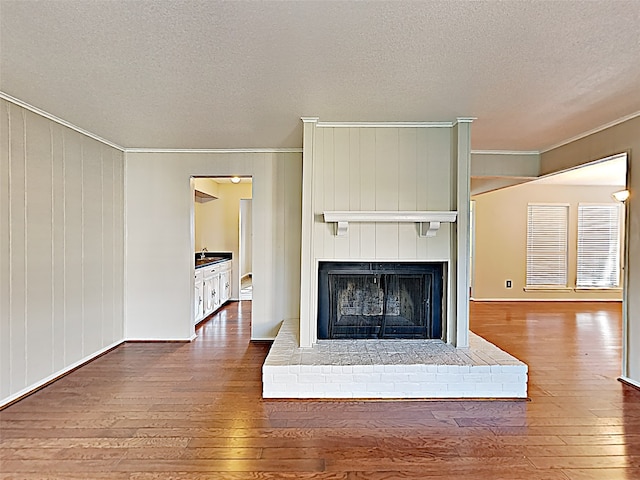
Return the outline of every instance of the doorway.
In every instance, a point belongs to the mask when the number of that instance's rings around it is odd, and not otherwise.
[[[252,177],[207,176],[209,177],[192,177],[193,188],[192,243],[195,260],[194,283],[194,324],[201,322],[224,306],[224,302],[215,303],[219,306],[214,311],[204,309],[205,314],[199,313],[198,304],[199,300],[206,305],[207,291],[214,296],[227,289],[226,301],[237,301],[241,299],[241,280],[243,273],[243,258],[250,260],[252,245],[242,241],[242,232],[251,233],[252,217],[245,212],[244,216],[247,223],[244,229],[239,228],[243,216],[241,210],[242,200],[251,202],[253,191],[253,182]],[[229,273],[220,272],[221,277],[218,281],[218,289],[214,278],[213,286],[207,289],[206,280],[200,292],[198,289],[203,262],[207,271],[215,269],[217,264],[208,265],[207,259],[224,258],[230,260],[228,264]],[[244,244],[245,251],[241,252]]]

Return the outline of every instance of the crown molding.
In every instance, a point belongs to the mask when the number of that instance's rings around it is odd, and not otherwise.
[[[73,124],[45,111],[12,96],[0,91],[0,98],[32,112],[36,114],[70,129],[123,152],[125,151],[125,148],[115,143],[105,139],[95,134]]]
[[[541,150],[540,153],[545,153],[568,144],[584,138],[617,125],[640,116],[640,111],[638,111],[608,123],[565,140],[557,144],[552,145]]]
[[[301,120],[305,123],[316,123],[319,121],[319,117],[301,117]]]
[[[457,117],[455,122],[453,122],[454,125],[460,123],[472,123],[475,119],[476,121],[477,117]]]
[[[128,148],[124,149],[125,153],[197,153],[219,154],[238,153],[302,153],[304,149],[300,148],[248,148],[226,149],[172,149],[150,148]]]
[[[538,151],[520,151],[512,150],[514,151],[508,150],[471,150],[470,154],[481,155],[538,155],[541,153]]]
[[[317,127],[322,128],[450,128],[454,126],[455,122],[317,122]]]

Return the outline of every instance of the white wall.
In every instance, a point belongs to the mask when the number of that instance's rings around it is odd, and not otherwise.
[[[123,339],[124,222],[123,217],[123,153],[115,149],[4,100],[0,100],[0,404],[5,403],[63,373]]]
[[[126,153],[127,277],[126,337],[132,339],[190,339],[194,333],[192,314],[194,241],[191,235],[191,221],[193,209],[193,193],[190,180],[191,176],[251,176],[253,180],[253,230],[260,233],[260,241],[253,244],[253,300],[252,339],[274,338],[281,321],[286,318],[297,318],[299,310],[301,159],[300,153],[195,153]]]
[[[627,185],[632,194],[626,204],[627,216],[627,257],[625,291],[623,295],[625,300],[624,352],[622,374],[625,379],[640,386],[640,297],[637,293],[640,289],[640,116],[541,154],[541,173],[545,174],[565,169],[624,152],[628,152]]]

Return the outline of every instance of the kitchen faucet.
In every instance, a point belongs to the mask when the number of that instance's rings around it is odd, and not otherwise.
[[[206,257],[205,252],[209,252],[208,251],[206,247],[203,247],[200,254],[200,258],[203,259]]]

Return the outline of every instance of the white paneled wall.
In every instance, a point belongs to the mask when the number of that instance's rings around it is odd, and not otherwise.
[[[301,181],[302,169],[300,153],[256,152],[218,153],[187,152],[177,153],[155,152],[126,153],[127,196],[127,284],[126,339],[141,339],[186,340],[194,335],[193,316],[193,242],[190,222],[193,206],[193,194],[190,188],[190,177],[195,176],[219,176],[240,175],[253,177],[253,294],[252,339],[274,339],[282,319],[299,316],[300,281]],[[241,267],[234,257],[234,284]]]
[[[122,152],[6,101],[0,99],[0,342],[0,405],[64,372],[123,339],[124,220],[123,216],[124,166]]]
[[[435,124],[415,126],[383,124],[356,126],[345,124],[319,124],[316,117],[305,117],[304,151],[303,206],[301,283],[300,346],[310,347],[316,340],[317,265],[321,260],[394,260],[449,261],[449,267],[456,268],[457,252],[452,252],[452,248],[456,225],[444,223],[435,237],[421,237],[416,223],[367,223],[349,222],[347,236],[335,236],[335,223],[324,223],[324,211],[444,211],[457,210],[457,191],[453,188],[457,180],[457,172],[451,167],[458,164],[457,152],[458,134],[452,124]],[[450,292],[458,287],[449,280]],[[457,298],[452,293],[450,300]]]
[[[314,258],[319,259],[397,259],[444,260],[449,258],[450,244],[450,226],[445,223],[434,238],[420,237],[415,223],[350,223],[348,236],[337,237],[334,232],[335,224],[323,222],[322,212],[334,210],[450,210],[451,186],[451,128],[373,128],[317,127],[313,165],[314,219]]]

